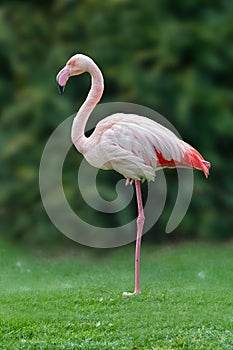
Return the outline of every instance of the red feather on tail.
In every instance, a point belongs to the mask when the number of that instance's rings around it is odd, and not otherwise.
[[[155,150],[158,160],[159,165],[162,167],[175,168],[173,167],[188,168],[194,168],[203,171],[206,177],[207,178],[209,174],[209,169],[211,165],[210,162],[206,161],[201,155],[198,151],[191,146],[187,144],[187,148],[184,154],[179,161],[173,160],[175,159],[168,160],[163,157],[162,153],[159,153],[155,148]]]

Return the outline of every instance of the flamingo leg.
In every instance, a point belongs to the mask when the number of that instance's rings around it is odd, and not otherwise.
[[[141,241],[144,222],[145,218],[144,213],[142,200],[141,189],[141,185],[139,180],[135,180],[136,193],[138,209],[137,228],[136,246],[135,255],[135,289],[133,293],[129,292],[124,292],[123,294],[124,296],[128,296],[140,293],[140,257]]]

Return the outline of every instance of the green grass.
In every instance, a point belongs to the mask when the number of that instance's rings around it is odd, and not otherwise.
[[[142,294],[131,297],[123,297],[122,292],[132,290],[134,277],[133,264],[134,255],[132,246],[121,248],[100,258],[96,257],[101,251],[85,251],[78,249],[76,253],[70,252],[62,255],[36,254],[1,243],[0,252],[1,256],[0,265],[0,323],[0,349],[65,349],[100,350],[179,349],[211,349],[233,349],[233,245],[221,245],[189,244],[171,247],[142,246]]]

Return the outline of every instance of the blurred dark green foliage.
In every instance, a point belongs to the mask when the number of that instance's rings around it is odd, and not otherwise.
[[[192,202],[187,215],[172,237],[199,238],[232,238],[233,183],[232,178],[232,140],[233,132],[232,101],[233,25],[233,2],[212,0],[164,1],[147,0],[139,2],[123,0],[93,1],[57,0],[48,2],[2,1],[0,9],[1,30],[0,35],[0,58],[1,80],[0,87],[1,109],[0,143],[1,147],[1,234],[20,240],[31,241],[51,241],[58,238],[57,231],[50,222],[41,204],[38,185],[38,169],[43,148],[52,131],[81,105],[88,91],[90,82],[86,75],[70,81],[65,94],[62,98],[57,93],[55,79],[57,73],[71,55],[80,52],[91,56],[99,65],[105,77],[105,92],[102,102],[124,101],[144,105],[158,111],[170,120],[186,141],[195,146],[212,165],[210,177],[207,181],[200,172],[195,172],[195,188]],[[159,236],[165,239],[163,234],[166,221],[175,201],[177,176],[175,171],[168,174],[168,193],[167,208],[151,234],[152,239]],[[79,201],[73,190],[74,182],[73,177],[82,156],[72,149],[65,165],[64,184],[71,201]],[[114,186],[112,182],[118,175],[104,175],[103,192],[110,196],[114,195]],[[105,218],[97,213],[93,214],[102,225],[106,220],[114,220],[117,224],[125,220],[122,214]],[[125,211],[126,219],[132,213]]]

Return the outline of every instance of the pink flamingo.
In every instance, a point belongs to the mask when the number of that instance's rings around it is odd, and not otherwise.
[[[194,168],[203,171],[207,178],[209,173],[210,163],[204,160],[200,153],[187,143],[180,139],[168,129],[156,122],[145,117],[131,114],[117,113],[109,116],[100,121],[90,137],[85,137],[84,132],[87,121],[94,108],[101,98],[104,88],[104,83],[101,71],[91,58],[81,54],[77,54],[70,58],[63,69],[58,73],[57,78],[58,87],[61,94],[64,92],[64,88],[70,76],[79,75],[87,71],[91,76],[92,80],[91,89],[85,101],[79,110],[73,122],[71,135],[72,141],[79,152],[83,154],[86,159],[92,166],[103,169],[113,169],[123,175],[126,179],[126,184],[135,182],[138,210],[136,243],[135,260],[135,288],[133,293],[126,292],[122,295],[131,295],[140,293],[140,273],[139,275],[141,239],[144,221],[145,220],[141,193],[141,181],[148,180],[154,180],[156,171],[162,168],[172,168],[179,167]]]

